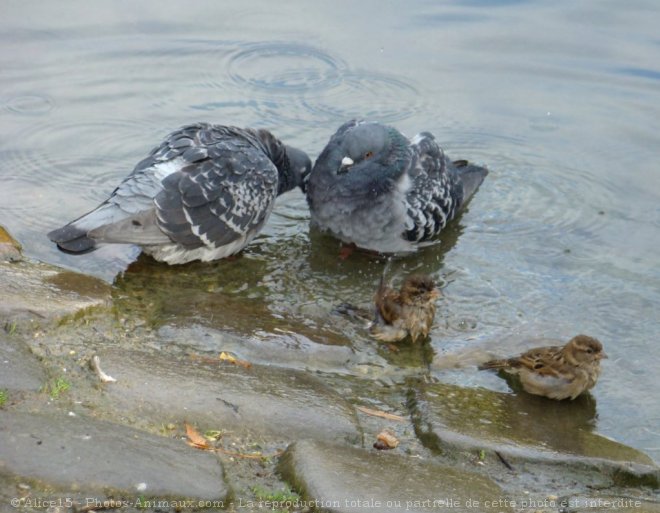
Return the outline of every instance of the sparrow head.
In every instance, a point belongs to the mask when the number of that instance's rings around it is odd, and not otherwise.
[[[565,347],[564,351],[568,360],[573,362],[577,365],[591,364],[598,363],[601,359],[608,358],[600,341],[592,337],[584,335],[577,335],[571,339]]]
[[[401,296],[404,301],[427,302],[433,301],[441,295],[440,291],[437,289],[434,281],[429,275],[411,275],[406,278],[401,288]]]

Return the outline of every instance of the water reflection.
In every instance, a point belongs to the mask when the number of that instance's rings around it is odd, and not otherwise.
[[[502,394],[480,389],[470,389],[444,384],[435,384],[427,387],[425,394],[425,406],[428,410],[432,424],[482,440],[499,444],[526,446],[549,451],[626,461],[648,461],[645,455],[593,432],[596,425],[596,400],[589,394],[585,394],[572,401],[554,401],[528,394]]]
[[[657,389],[659,292],[658,253],[658,69],[657,6],[647,1],[624,7],[593,2],[560,8],[537,2],[505,0],[488,9],[484,0],[463,2],[379,3],[377,24],[371,6],[317,4],[292,16],[286,6],[261,1],[247,7],[238,2],[198,2],[176,8],[173,3],[141,2],[131,13],[108,2],[86,10],[64,4],[9,3],[4,7],[0,51],[3,87],[0,102],[0,220],[24,246],[27,256],[112,280],[137,255],[130,246],[108,246],[83,257],[64,256],[46,239],[45,233],[97,205],[163,136],[183,124],[200,120],[266,128],[316,156],[339,124],[354,116],[392,123],[410,136],[423,129],[432,131],[450,156],[488,165],[491,172],[460,223],[445,230],[438,245],[392,262],[392,275],[426,272],[444,285],[430,347],[434,358],[480,346],[507,354],[510,335],[569,337],[580,330],[602,339],[611,356],[593,393],[598,399],[598,430],[649,451],[658,459],[658,402],[649,390]],[[405,346],[395,357],[366,337],[361,326],[330,314],[343,300],[369,305],[385,261],[358,253],[347,262],[337,259],[337,241],[308,232],[308,212],[300,193],[280,198],[264,232],[237,261],[168,269],[143,257],[116,280],[115,298],[121,316],[142,316],[156,326],[185,326],[198,321],[206,330],[230,330],[272,343],[276,328],[305,335],[281,338],[282,346],[341,348],[397,365],[424,368],[430,357]],[[456,376],[457,385],[483,387],[484,376],[465,370]],[[506,391],[505,383],[494,377],[486,386]],[[448,380],[446,369],[433,374]]]

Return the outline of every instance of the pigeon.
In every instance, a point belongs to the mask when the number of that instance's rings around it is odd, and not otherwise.
[[[600,361],[608,356],[604,353],[602,343],[595,338],[584,335],[576,335],[564,346],[541,347],[532,349],[524,353],[520,356],[507,359],[489,361],[479,366],[479,370],[492,369],[502,370],[519,376],[523,389],[528,393],[558,400],[573,399],[594,387],[601,372]]]
[[[389,287],[382,282],[374,297],[376,309],[376,317],[370,328],[371,335],[378,340],[385,342],[396,342],[404,339],[409,336],[414,344],[418,338],[426,338],[432,326],[436,309],[435,300],[441,295],[432,278],[425,275],[410,275],[404,281],[399,291]]]
[[[311,213],[311,224],[329,233],[345,243],[380,253],[401,253],[412,252],[438,235],[446,225],[466,204],[476,191],[488,173],[486,168],[470,164],[464,160],[451,161],[439,146],[431,132],[422,132],[410,140],[395,128],[376,122],[350,120],[337,130],[317,159],[311,172],[305,176],[302,188],[306,193]]]
[[[284,144],[268,131],[263,129],[240,128],[206,123],[198,123],[185,126],[171,133],[139,163],[100,206],[61,228],[51,231],[48,236],[61,250],[71,253],[85,253],[104,243],[135,244],[157,260],[172,264],[181,264],[196,260],[207,261],[228,257],[242,250],[260,231],[268,219],[277,196],[300,185],[302,177],[311,171],[311,160],[303,151]]]

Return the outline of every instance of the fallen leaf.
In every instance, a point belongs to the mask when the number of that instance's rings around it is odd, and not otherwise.
[[[362,406],[357,406],[356,408],[363,413],[369,415],[387,419],[392,420],[403,422],[407,420],[403,417],[398,415],[385,412],[377,410]]]
[[[383,430],[377,436],[377,440],[380,444],[384,445],[383,449],[391,449],[395,448],[399,445],[399,441],[390,430]],[[379,448],[381,447],[376,447],[376,443],[374,447]]]
[[[208,450],[208,449],[212,449],[209,444],[209,443],[195,428],[186,422],[184,422],[186,433],[188,440],[188,444],[196,448]]]
[[[219,358],[222,361],[226,361],[235,365],[241,366],[247,369],[253,365],[251,363],[245,360],[240,360],[229,354],[224,351],[220,353]]]

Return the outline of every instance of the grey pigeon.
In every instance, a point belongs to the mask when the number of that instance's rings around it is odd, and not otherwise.
[[[395,128],[378,123],[352,120],[342,125],[332,137],[316,161],[303,186],[310,206],[312,223],[343,241],[365,249],[386,253],[410,252],[416,250],[419,244],[434,238],[471,198],[488,173],[486,168],[470,164],[466,161],[451,161],[437,144],[433,135],[423,131],[410,141]]]
[[[302,176],[309,174],[312,162],[303,151],[285,145],[267,130],[231,127],[204,123],[187,125],[172,133],[144,159],[134,169],[99,207],[61,228],[47,234],[65,252],[82,253],[93,250],[99,243],[124,243],[137,245],[156,259],[171,264],[180,264],[195,260],[207,261],[227,257],[240,251],[259,233],[269,216],[278,195],[301,185]]]

